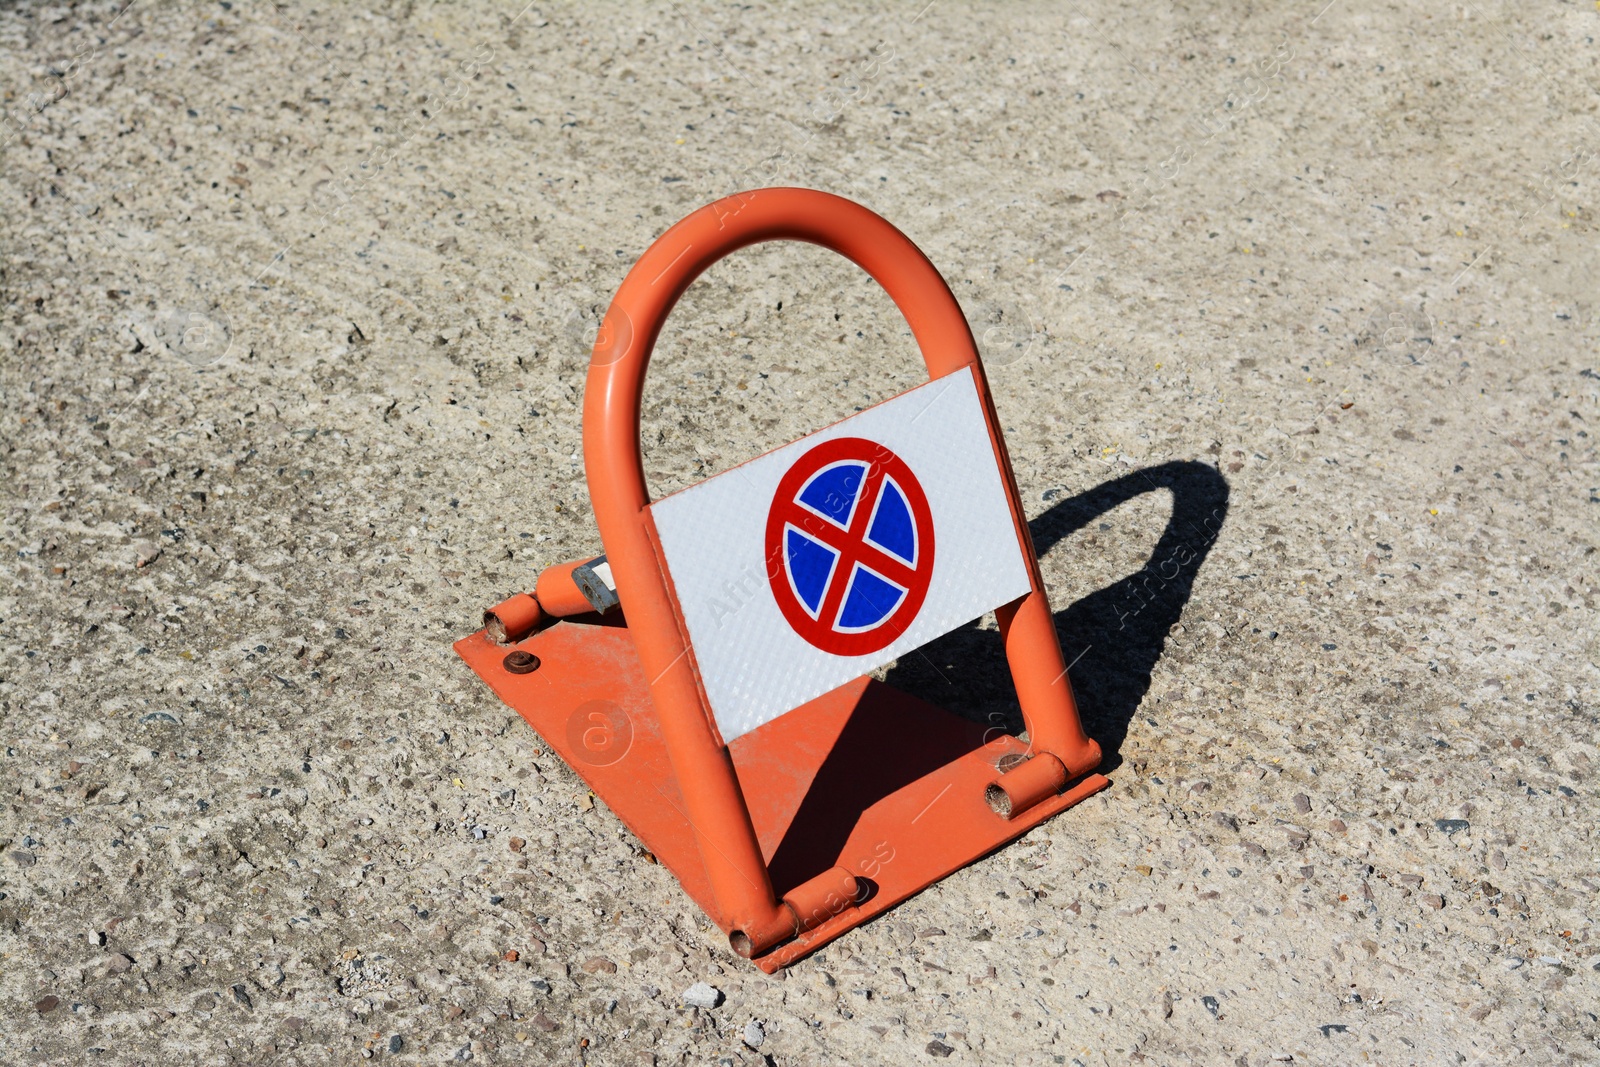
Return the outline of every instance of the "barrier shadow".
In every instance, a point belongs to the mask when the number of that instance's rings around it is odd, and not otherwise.
[[[1180,619],[1198,573],[1225,520],[1229,505],[1229,484],[1216,468],[1197,461],[1176,461],[1130,472],[1055,504],[1028,524],[1039,556],[1121,504],[1151,491],[1166,490],[1172,494],[1172,515],[1143,568],[1056,611],[1054,619],[1085,728],[1101,744],[1105,758],[1101,771],[1114,769],[1131,720],[1148,690],[1154,667],[1163,653],[1169,630]],[[885,676],[890,685],[972,720],[1017,734],[1024,727],[998,632],[972,623],[904,657]]]

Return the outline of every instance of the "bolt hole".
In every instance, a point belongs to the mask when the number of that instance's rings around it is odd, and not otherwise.
[[[1012,752],[999,757],[996,763],[996,769],[1001,774],[1005,774],[1026,761],[1027,757],[1021,753]]]

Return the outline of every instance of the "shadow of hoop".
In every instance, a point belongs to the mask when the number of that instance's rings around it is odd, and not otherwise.
[[[1194,461],[1178,461],[1135,470],[1055,504],[1028,524],[1041,558],[1058,543],[1126,501],[1162,489],[1172,494],[1172,515],[1143,568],[1054,612],[1055,621],[1086,730],[1101,744],[1106,759],[1100,771],[1114,770],[1131,720],[1149,688],[1152,672],[1164,651],[1170,629],[1180,618],[1197,576],[1228,514],[1228,482],[1214,466]],[[954,631],[901,659],[885,678],[896,688],[969,718],[1016,734],[1023,726],[997,631],[973,624]]]

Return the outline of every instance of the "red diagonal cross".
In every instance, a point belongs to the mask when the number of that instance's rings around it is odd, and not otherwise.
[[[913,624],[930,592],[934,569],[935,533],[929,501],[916,475],[900,457],[878,442],[862,438],[839,437],[811,446],[788,470],[774,492],[766,526],[767,575],[779,611],[797,635],[826,654],[849,657],[872,655],[889,646]],[[842,632],[834,626],[845,601],[851,575],[859,565],[906,589],[897,606],[875,625],[856,632]],[[802,490],[819,471],[842,461],[858,464],[864,473],[847,529],[829,521],[798,503]],[[812,613],[796,594],[788,564],[786,531],[792,528],[838,554],[817,613]],[[904,497],[915,529],[915,566],[909,565],[866,540],[875,506],[881,501],[884,478],[891,478]]]
[[[831,628],[841,607],[855,564],[859,563],[908,590],[916,581],[916,570],[866,540],[877,499],[881,492],[885,473],[881,464],[872,461],[858,496],[848,531],[817,515],[794,500],[784,501],[779,505],[783,520],[837,551],[839,557],[818,611],[818,620]]]

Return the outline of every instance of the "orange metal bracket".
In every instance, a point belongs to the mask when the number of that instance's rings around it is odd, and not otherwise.
[[[482,631],[457,643],[457,651],[504,700],[519,711],[665,864],[729,937],[731,946],[769,972],[799,958],[1110,783],[1092,772],[1102,756],[1081,725],[1005,446],[971,332],[952,294],[931,262],[895,226],[861,206],[822,191],[764,188],[719,200],[672,227],[647,250],[624,279],[601,325],[586,386],[583,443],[590,493],[623,616],[575,615],[506,645]],[[682,293],[710,264],[741,247],[781,238],[827,246],[854,262],[881,284],[906,316],[933,379],[971,367],[1007,489],[1015,531],[1031,576],[1032,591],[995,612],[1030,740],[987,738],[981,728],[874,681],[859,678],[725,745],[699,687],[695,658],[656,547],[639,445],[639,411],[646,368],[663,323]]]

